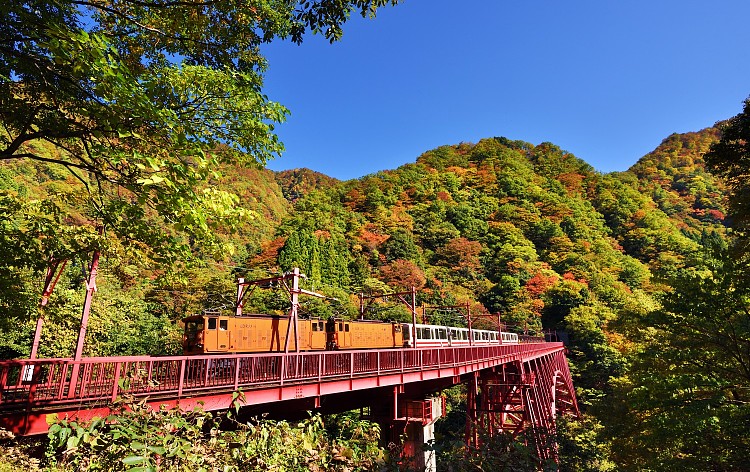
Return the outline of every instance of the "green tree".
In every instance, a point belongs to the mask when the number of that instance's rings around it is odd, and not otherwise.
[[[573,419],[563,416],[556,418],[556,429],[559,452],[560,472],[601,472],[617,470],[616,466],[610,459],[610,443],[602,437],[603,427],[593,416],[583,414],[580,418]]]
[[[283,122],[288,110],[267,98],[262,91],[266,61],[259,51],[260,45],[276,38],[288,38],[301,43],[305,31],[321,32],[332,42],[342,37],[342,26],[354,10],[365,16],[374,16],[377,8],[399,0],[296,1],[266,0],[208,2],[198,1],[173,2],[124,0],[60,1],[25,0],[2,3],[0,37],[0,161],[27,159],[56,164],[68,170],[91,194],[90,218],[103,223],[127,240],[142,235],[132,228],[143,221],[144,211],[128,212],[132,204],[160,216],[160,224],[210,241],[213,227],[239,215],[229,210],[238,202],[231,195],[205,186],[222,163],[262,164],[284,149],[273,132],[275,123]],[[54,153],[40,152],[39,143],[51,143]]]
[[[721,131],[721,140],[711,145],[710,150],[705,154],[704,158],[709,170],[723,178],[729,190],[730,214],[733,218],[733,226],[746,233],[750,227],[750,97],[744,101],[744,107],[742,112],[729,120],[718,125]]]
[[[279,265],[283,271],[290,271],[297,266],[305,275],[313,280],[320,281],[321,273],[321,252],[319,239],[314,234],[307,232],[294,232],[289,237],[280,252],[278,257]]]
[[[4,314],[0,318],[17,319],[29,319],[36,315],[41,293],[38,283],[38,275],[43,274],[51,260],[71,259],[79,254],[87,253],[94,247],[105,245],[105,240],[91,227],[82,227],[66,224],[64,203],[50,199],[43,200],[0,194],[0,275],[0,311]]]
[[[602,306],[588,306],[584,305],[572,308],[565,318],[565,328],[570,338],[569,350],[576,387],[588,389],[585,395],[580,396],[585,400],[602,392],[607,393],[611,390],[609,383],[611,379],[623,374],[628,364],[622,354],[609,344],[606,335],[605,329],[606,308]]]
[[[321,266],[320,273],[323,283],[329,285],[337,287],[348,287],[351,281],[349,267],[351,256],[345,240],[339,237],[330,237],[320,242],[321,250],[320,262]]]
[[[690,267],[681,269],[671,284],[674,288],[662,297],[662,308],[649,313],[642,321],[639,339],[643,347],[634,359],[633,366],[623,387],[628,390],[626,404],[630,421],[611,430],[616,440],[612,450],[623,451],[617,461],[626,465],[628,470],[747,470],[750,465],[750,441],[746,433],[750,425],[750,281],[750,261],[747,256],[740,258],[731,255],[724,244],[707,248]]]
[[[383,244],[381,252],[385,255],[388,263],[399,259],[410,260],[418,263],[421,262],[421,256],[417,246],[414,241],[412,233],[402,230],[395,230]]]

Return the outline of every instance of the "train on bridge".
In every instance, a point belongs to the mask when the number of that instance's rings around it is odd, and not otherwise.
[[[469,418],[466,441],[478,448],[478,430],[516,434],[530,425],[534,429],[540,457],[555,457],[549,440],[535,432],[553,431],[555,416],[566,411],[578,412],[562,343],[547,343],[544,337],[510,333],[497,315],[478,315],[497,323],[496,330],[473,329],[470,305],[438,308],[456,310],[466,318],[467,328],[429,324],[424,304],[421,323],[417,323],[416,290],[388,294],[406,304],[412,314],[411,323],[358,320],[298,316],[299,295],[327,297],[299,288],[299,268],[281,276],[247,282],[240,278],[234,315],[209,312],[184,318],[183,356],[81,357],[87,312],[85,307],[75,358],[68,359],[32,359],[0,361],[0,427],[22,435],[44,434],[55,417],[79,422],[108,417],[119,397],[131,397],[155,409],[178,407],[186,411],[199,406],[207,411],[223,410],[241,405],[269,413],[275,403],[278,411],[340,410],[376,405],[378,417],[393,435],[391,439],[399,442],[408,428],[414,433],[434,419],[433,408],[425,409],[426,398],[440,390],[461,383],[467,384],[467,414]],[[287,289],[293,306],[286,316],[245,314],[241,311],[249,288],[271,286],[275,283]],[[360,295],[360,317],[366,313],[365,301],[386,295]],[[91,288],[84,307],[90,306]],[[238,397],[239,390],[250,393]]]
[[[267,315],[222,316],[205,314],[189,316],[183,319],[185,327],[183,339],[184,353],[188,355],[197,354],[282,352],[286,349],[296,351],[328,351],[358,349],[422,348],[519,344],[519,337],[516,333],[436,325],[331,318],[326,320],[320,318],[298,319],[296,336],[291,334],[290,317]],[[299,338],[299,350],[296,344]]]

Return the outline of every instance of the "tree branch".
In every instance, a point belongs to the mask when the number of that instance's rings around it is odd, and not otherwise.
[[[159,9],[157,8],[185,7],[202,7],[215,5],[219,2],[213,1],[198,2],[182,1],[174,1],[159,3],[139,1],[137,0],[121,0],[121,2],[142,7]],[[81,4],[85,3],[92,8],[98,8],[98,5],[87,2],[80,2]]]
[[[133,18],[122,12],[116,9],[88,2],[80,1],[73,1],[72,4],[83,6],[103,11],[114,15],[131,23],[136,25],[140,28],[167,37],[174,37],[158,29],[148,26],[137,21]]]

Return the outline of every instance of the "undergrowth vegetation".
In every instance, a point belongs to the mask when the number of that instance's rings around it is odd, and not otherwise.
[[[11,442],[12,436],[8,433],[0,441],[0,471],[34,470],[51,472],[94,471],[127,471],[135,472],[158,471],[324,471],[393,470],[396,465],[390,462],[388,451],[378,446],[380,431],[378,425],[346,414],[326,417],[315,415],[298,422],[276,421],[260,418],[244,423],[236,421],[231,412],[216,416],[199,408],[187,412],[177,408],[153,410],[143,402],[120,401],[112,415],[85,423],[60,419],[52,421],[47,439],[23,443]],[[38,457],[43,447],[47,449],[42,457]]]

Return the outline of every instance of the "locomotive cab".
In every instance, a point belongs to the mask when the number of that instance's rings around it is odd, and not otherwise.
[[[349,321],[334,318],[330,318],[326,323],[326,333],[327,337],[326,350],[334,350],[351,347],[350,329],[351,325]]]
[[[183,352],[186,354],[200,354],[204,352],[204,334],[205,324],[203,316],[193,316],[182,319],[185,326],[183,337]]]
[[[185,354],[202,354],[212,352],[228,352],[230,348],[229,318],[224,316],[209,316],[195,315],[182,319],[185,326],[185,331],[183,337],[183,350]]]

